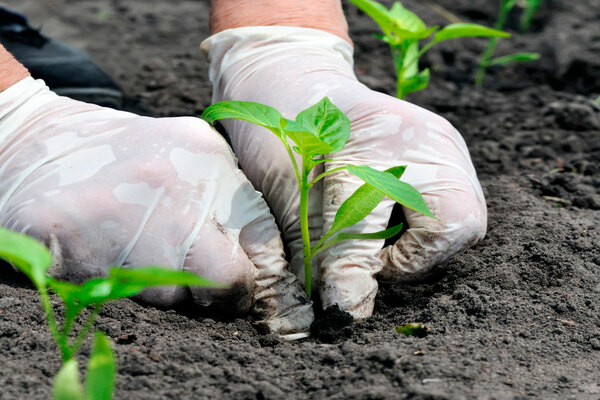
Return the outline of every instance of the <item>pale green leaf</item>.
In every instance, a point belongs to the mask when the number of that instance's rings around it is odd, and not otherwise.
[[[36,287],[46,287],[46,272],[52,263],[52,257],[50,252],[43,244],[28,236],[14,232],[4,228],[0,228],[0,258],[4,259],[13,265],[23,273],[33,282]]]
[[[106,335],[100,331],[96,331],[94,335],[94,342],[88,364],[85,388],[86,396],[87,400],[111,400],[114,391],[116,368],[114,353],[111,347],[110,341]]]
[[[499,30],[486,27],[481,25],[470,23],[458,23],[454,24],[450,24],[434,34],[434,41],[439,42],[455,38],[466,37],[497,37],[504,38],[512,36],[509,33]]]
[[[53,396],[54,400],[85,400],[82,386],[80,380],[77,361],[75,359],[71,359],[63,364],[63,365],[54,379],[53,390]]]
[[[416,33],[422,32],[426,30],[426,25],[417,15],[406,8],[399,2],[395,2],[392,6],[389,12],[389,16],[392,18],[394,28],[405,31]],[[393,29],[393,32],[396,33],[396,29]]]
[[[429,210],[420,193],[408,183],[397,180],[393,174],[383,171],[379,171],[367,166],[356,166],[348,165],[347,170],[351,173],[359,177],[374,187],[400,204],[408,208],[430,217],[435,218]]]
[[[350,2],[357,6],[361,10],[373,19],[378,25],[383,32],[387,35],[391,32],[393,21],[386,7],[379,3],[375,1],[367,0],[350,0]]]
[[[429,69],[425,69],[418,74],[411,77],[398,82],[397,95],[398,98],[403,99],[407,94],[425,89],[427,87],[430,80],[430,73]]]

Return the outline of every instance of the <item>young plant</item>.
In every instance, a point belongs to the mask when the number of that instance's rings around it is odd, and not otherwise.
[[[60,349],[63,364],[54,380],[53,394],[55,400],[106,400],[111,399],[114,389],[116,367],[114,355],[108,336],[96,330],[87,369],[85,391],[80,383],[78,364],[74,357],[88,335],[96,317],[107,302],[136,295],[147,287],[169,285],[178,285],[216,287],[224,286],[184,271],[175,271],[155,266],[132,269],[110,268],[107,277],[91,279],[80,285],[57,280],[47,276],[46,272],[52,263],[52,257],[46,246],[30,237],[0,227],[0,258],[5,259],[27,276],[38,290],[51,334]],[[64,304],[63,324],[59,326],[50,300],[49,289],[56,293]],[[75,323],[80,316],[82,321],[79,331],[75,335]],[[84,316],[83,311],[91,307],[91,312]]]
[[[497,65],[505,66],[516,61],[522,63],[537,60],[541,56],[537,53],[527,52],[520,52],[507,55],[501,57],[493,58],[497,42],[498,37],[491,37],[480,61],[476,74],[475,81],[475,85],[479,87],[483,86],[483,81],[486,69],[490,66]],[[495,27],[497,29],[504,29],[509,12],[516,6],[518,0],[501,0],[498,17]],[[524,12],[522,22],[525,21],[529,24],[540,2],[539,0],[525,0],[527,5]]]
[[[399,2],[395,2],[389,10],[380,3],[370,0],[349,0],[373,19],[379,26],[383,33],[377,37],[389,44],[395,66],[397,81],[396,96],[402,100],[409,93],[426,89],[430,80],[430,69],[419,70],[419,59],[436,44],[451,39],[465,37],[510,37],[508,33],[476,24],[468,23],[453,23],[441,29],[437,26],[429,27],[415,14],[407,9]],[[420,41],[430,38],[422,48],[420,45]]]
[[[276,109],[259,103],[238,101],[224,101],[212,105],[204,111],[202,118],[211,124],[220,119],[239,119],[259,125],[268,129],[280,139],[290,158],[295,173],[300,196],[300,208],[299,213],[303,245],[306,295],[311,296],[312,270],[312,258],[325,249],[343,240],[356,239],[385,239],[395,236],[402,228],[402,224],[375,233],[348,233],[340,231],[355,224],[363,219],[387,196],[406,207],[433,218],[419,192],[409,184],[398,180],[407,166],[397,166],[384,171],[379,171],[364,165],[346,165],[324,172],[309,181],[310,172],[320,163],[334,161],[333,155],[344,147],[350,135],[350,123],[348,118],[326,97],[314,105],[300,112],[294,121],[284,118]],[[311,247],[308,225],[308,206],[309,190],[326,175],[344,170],[366,181],[339,208],[329,231]],[[301,164],[297,163],[294,152],[300,156]]]
[[[521,32],[526,32],[530,29],[532,21],[534,17],[541,5],[542,0],[524,0],[524,8],[523,13],[520,20],[520,26]]]

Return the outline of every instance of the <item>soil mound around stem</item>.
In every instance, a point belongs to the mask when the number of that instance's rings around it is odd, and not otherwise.
[[[488,232],[485,241],[453,258],[442,272],[426,282],[407,285],[381,285],[372,318],[353,325],[337,310],[327,310],[313,328],[314,337],[291,343],[257,333],[250,318],[221,320],[186,311],[160,310],[127,300],[107,305],[96,325],[112,339],[118,361],[116,399],[323,399],[600,399],[600,68],[599,8],[596,0],[546,0],[529,33],[518,34],[519,9],[509,18],[508,29],[514,37],[498,41],[497,56],[519,51],[539,51],[541,60],[526,64],[490,68],[483,89],[472,86],[477,62],[487,41],[477,38],[454,40],[437,45],[422,61],[432,72],[432,83],[426,91],[415,93],[407,99],[441,115],[453,123],[466,139],[489,206]],[[44,33],[88,51],[125,90],[128,110],[155,116],[198,115],[210,104],[208,65],[199,51],[199,42],[208,36],[208,0],[152,1],[138,0],[54,1],[50,2],[7,0],[4,5],[27,14],[34,26],[43,26]],[[0,399],[50,399],[52,380],[60,365],[57,350],[48,333],[37,293],[7,265],[0,265]],[[359,79],[372,88],[392,95],[396,87],[388,47],[371,34],[378,31],[374,22],[345,2],[356,57],[355,70]],[[408,0],[403,3],[431,25],[445,25],[452,19],[493,25],[497,9],[497,1],[446,0],[426,1]],[[429,326],[425,338],[398,334],[395,327],[416,322]]]

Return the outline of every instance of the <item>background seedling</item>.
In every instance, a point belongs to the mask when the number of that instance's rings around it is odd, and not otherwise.
[[[485,50],[484,51],[477,70],[475,80],[475,85],[481,87],[482,85],[486,69],[490,66],[499,65],[505,66],[514,62],[527,62],[537,60],[541,56],[537,53],[527,52],[519,52],[496,58],[492,58],[496,49],[497,37],[491,37]],[[504,29],[509,12],[516,6],[518,0],[501,0],[498,17],[495,27],[497,29]],[[525,0],[526,7],[521,22],[521,28],[525,24],[528,29],[532,19],[540,4],[540,0]]]
[[[389,44],[395,66],[397,81],[396,96],[402,100],[409,93],[426,89],[430,80],[430,69],[419,70],[419,59],[436,44],[451,39],[463,37],[510,37],[508,33],[476,24],[468,23],[456,23],[448,25],[441,29],[437,26],[429,27],[415,14],[407,9],[399,2],[395,2],[389,10],[380,3],[370,0],[349,0],[373,19],[379,26],[383,33],[377,36],[383,41]],[[420,41],[430,38],[424,46],[420,48]]]
[[[387,196],[404,206],[433,218],[419,192],[409,184],[398,180],[405,170],[406,166],[397,166],[384,171],[378,171],[368,166],[345,165],[325,172],[309,181],[309,176],[314,167],[321,163],[335,160],[321,156],[332,157],[334,153],[343,149],[350,135],[350,123],[348,118],[326,97],[314,105],[300,112],[294,120],[285,119],[275,108],[254,102],[226,101],[213,104],[204,111],[202,118],[212,124],[217,120],[230,118],[244,120],[267,128],[281,140],[287,151],[295,173],[300,196],[300,221],[304,254],[305,288],[307,295],[311,297],[312,269],[311,259],[323,250],[340,241],[352,239],[388,239],[401,231],[402,224],[375,233],[348,233],[340,231],[353,225],[363,219]],[[344,170],[364,180],[365,184],[357,189],[346,201],[341,204],[334,218],[332,226],[312,248],[308,225],[308,201],[310,189],[320,180],[329,174]],[[296,162],[294,152],[301,157],[301,165]]]
[[[108,337],[100,331],[96,331],[88,364],[85,387],[85,391],[80,382],[78,365],[74,357],[90,331],[97,316],[108,301],[134,296],[147,287],[170,285],[203,286],[217,288],[225,286],[187,272],[151,266],[132,269],[110,268],[107,277],[96,278],[79,285],[53,279],[45,274],[52,263],[52,257],[46,246],[29,237],[0,227],[0,258],[5,259],[27,276],[38,290],[51,334],[60,349],[63,364],[55,378],[53,392],[55,400],[106,400],[111,398],[114,390],[115,374],[116,368],[114,354]],[[62,326],[59,325],[50,301],[49,289],[56,293],[65,305]],[[76,322],[81,315],[82,321],[78,333],[74,334]],[[92,310],[86,315],[81,314],[88,308]]]
[[[526,32],[531,28],[531,24],[535,15],[541,6],[542,0],[522,0],[524,10],[520,20],[520,28],[522,32]]]

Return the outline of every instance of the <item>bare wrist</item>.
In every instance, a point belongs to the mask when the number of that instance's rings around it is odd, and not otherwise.
[[[211,15],[211,30],[213,34],[227,29],[251,26],[293,26],[319,29],[336,35],[351,43],[348,33],[348,26],[342,9],[340,0],[212,0]]]
[[[29,71],[21,64],[0,44],[0,92],[5,90],[14,84],[27,77],[30,76]]]

